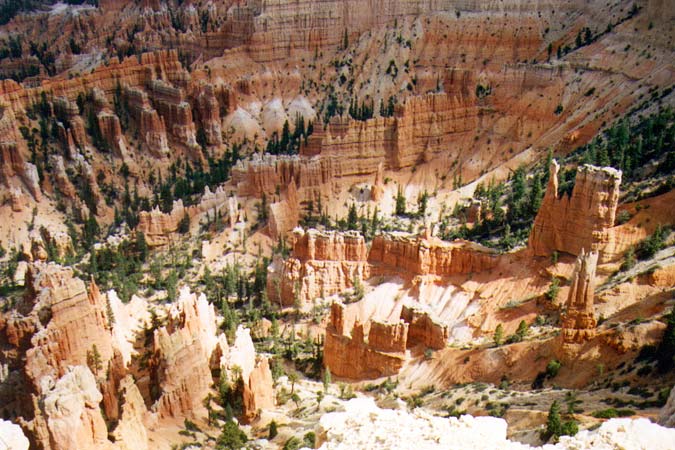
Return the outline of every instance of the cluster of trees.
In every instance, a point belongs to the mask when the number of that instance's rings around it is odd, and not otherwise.
[[[122,301],[129,301],[132,295],[137,292],[142,278],[142,265],[148,259],[149,250],[143,234],[138,232],[133,241],[124,240],[115,247],[107,245],[98,249],[91,247],[89,263],[87,271],[96,280],[97,284],[103,288],[114,288]]]
[[[387,101],[386,106],[383,99],[380,100],[379,110],[380,116],[385,117],[393,117],[397,100],[395,96],[390,96]]]
[[[486,186],[481,183],[476,188],[473,198],[481,202],[481,214],[472,228],[466,226],[466,212],[464,208],[458,207],[453,211],[452,216],[459,218],[462,223],[459,228],[449,228],[448,217],[443,220],[440,227],[442,237],[449,240],[456,239],[467,239],[481,242],[486,245],[504,250],[509,250],[527,238],[542,201],[544,193],[543,187],[548,180],[548,168],[552,156],[550,152],[546,162],[546,169],[539,167],[533,171],[532,176],[528,177],[523,166],[516,169],[507,183],[495,183],[491,182]]]
[[[349,114],[353,119],[363,121],[370,119],[374,117],[374,100],[371,98],[370,102],[363,101],[359,104],[358,99],[352,99],[348,110]]]
[[[569,416],[569,420],[563,421],[560,410],[560,405],[556,399],[551,405],[549,412],[545,431],[542,434],[542,438],[546,441],[552,440],[556,443],[560,436],[566,435],[575,436],[579,430],[578,422],[574,420],[572,416],[573,412],[568,411],[566,415]]]
[[[309,120],[306,127],[303,115],[297,115],[294,130],[291,134],[288,120],[285,120],[280,138],[277,132],[273,132],[272,138],[268,142],[266,149],[266,153],[277,155],[282,154],[291,155],[299,153],[301,142],[306,144],[308,136],[312,134],[313,130],[313,122]]]
[[[663,174],[672,174],[675,170],[675,115],[671,107],[663,107],[658,112],[639,118],[634,124],[628,119],[619,120],[588,144],[576,150],[575,155],[580,162],[603,166],[610,166],[623,171],[623,179],[624,183],[641,179],[645,176],[644,167],[649,163],[658,162],[657,172]]]
[[[504,331],[501,323],[496,327],[493,338],[494,342],[496,346],[501,346],[503,343],[510,344],[515,343],[522,342],[529,332],[529,327],[523,319],[519,324],[519,325],[515,333],[507,338],[504,343]]]

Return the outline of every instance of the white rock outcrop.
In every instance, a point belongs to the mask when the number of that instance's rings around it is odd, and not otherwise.
[[[594,431],[582,431],[573,437],[561,437],[559,444],[534,447],[507,439],[507,423],[502,419],[490,417],[474,417],[467,415],[457,418],[443,418],[432,416],[420,410],[409,413],[403,410],[388,410],[377,407],[373,399],[352,399],[345,404],[345,411],[326,414],[320,419],[319,438],[322,450],[343,450],[360,448],[375,449],[459,450],[480,449],[519,450],[573,450],[608,450],[612,449],[635,450],[641,449],[664,450],[675,448],[675,430],[664,428],[645,419],[614,419],[607,421]]]
[[[24,434],[20,426],[8,421],[0,419],[0,450],[5,448],[13,450],[29,450],[29,441]]]

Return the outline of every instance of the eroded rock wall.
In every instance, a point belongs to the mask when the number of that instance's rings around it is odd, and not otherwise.
[[[291,306],[297,297],[301,302],[310,302],[316,298],[329,296],[353,287],[354,280],[364,281],[369,275],[369,267],[367,261],[367,248],[364,238],[357,232],[320,232],[314,229],[306,231],[297,228],[293,236],[293,250],[290,257],[284,261],[277,260],[269,269],[267,291],[271,300]]]

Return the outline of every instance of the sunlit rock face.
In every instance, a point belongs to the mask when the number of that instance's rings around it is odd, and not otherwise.
[[[529,246],[536,255],[544,256],[556,251],[579,255],[583,249],[599,251],[600,261],[604,260],[610,238],[609,229],[614,226],[619,198],[619,191],[622,175],[621,171],[608,167],[602,168],[589,165],[579,167],[571,197],[566,194],[558,196],[559,182],[558,178],[559,164],[554,160],[551,166],[548,186],[540,209],[536,217],[529,240]]]
[[[631,450],[647,449],[670,450],[675,439],[675,429],[664,428],[645,419],[612,419],[603,423],[599,428],[593,431],[581,431],[575,437],[563,436],[557,444],[534,447],[507,439],[507,422],[501,418],[462,416],[458,418],[443,418],[430,415],[420,410],[413,411],[382,409],[376,406],[372,399],[353,399],[345,405],[345,411],[325,414],[320,420],[318,439],[322,450],[349,450],[357,448],[382,449],[402,449],[421,448],[431,450],[451,449],[562,450],[620,449]]]

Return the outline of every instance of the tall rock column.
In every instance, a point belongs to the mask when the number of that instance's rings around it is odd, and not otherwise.
[[[600,261],[606,261],[603,254],[609,242],[609,229],[614,226],[621,182],[622,172],[610,167],[601,168],[590,165],[584,165],[578,169],[574,188],[571,195],[558,196],[558,179],[559,165],[555,160],[551,166],[548,186],[540,209],[535,219],[528,245],[537,256],[548,256],[555,250],[579,256],[583,248],[598,251]]]
[[[597,322],[594,316],[594,306],[595,274],[599,255],[597,251],[586,253],[582,250],[581,255],[578,257],[573,274],[572,285],[568,297],[567,310],[562,322],[563,343],[580,343],[593,337]]]

